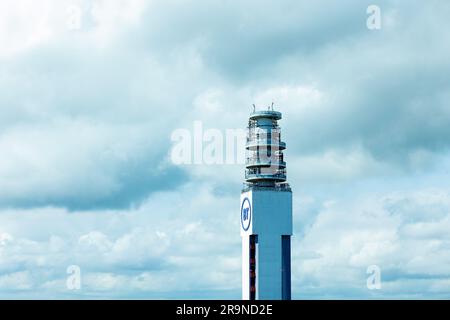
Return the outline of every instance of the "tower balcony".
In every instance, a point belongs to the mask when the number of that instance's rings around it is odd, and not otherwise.
[[[286,143],[279,140],[261,138],[259,139],[247,139],[246,149],[248,150],[261,149],[261,148],[266,149],[278,150],[282,150],[286,149]]]
[[[286,174],[281,173],[275,174],[254,173],[250,173],[246,172],[245,174],[245,178],[247,182],[252,182],[267,181],[282,182],[286,181]]]
[[[260,167],[256,167],[254,168],[248,168],[245,172],[245,178],[247,182],[273,181],[274,182],[282,182],[286,181],[286,168],[276,168],[276,169]]]
[[[246,168],[263,167],[268,167],[272,166],[280,168],[286,168],[286,162],[284,162],[280,156],[264,159],[262,159],[254,157],[250,157],[246,159]]]

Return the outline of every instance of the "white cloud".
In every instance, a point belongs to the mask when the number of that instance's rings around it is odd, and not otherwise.
[[[56,293],[73,297],[81,294],[92,297],[114,296],[114,292],[123,297],[175,297],[179,291],[205,290],[205,294],[220,297],[220,290],[233,292],[238,298],[240,287],[240,243],[233,196],[217,196],[208,191],[209,186],[197,187],[192,185],[181,192],[165,192],[153,195],[140,207],[127,211],[64,212],[48,214],[48,210],[27,210],[20,212],[21,220],[12,220],[19,212],[13,211],[0,215],[2,230],[0,249],[2,296],[8,297],[12,289],[49,296]],[[390,193],[377,196],[360,194],[350,199],[328,200],[320,205],[318,211],[309,218],[296,220],[293,247],[293,291],[295,297],[321,296],[338,297],[373,297],[374,293],[365,289],[366,268],[374,263],[382,269],[383,295],[387,297],[406,297],[403,286],[418,286],[413,294],[425,297],[450,294],[444,287],[449,276],[448,272],[450,239],[443,232],[448,229],[450,193],[445,190],[423,190],[414,192]],[[82,291],[77,293],[65,289],[65,269],[72,264],[80,265],[82,272]],[[441,208],[442,212],[433,221],[425,214],[415,216],[415,220],[409,220],[410,208],[421,206],[425,200],[427,207]],[[294,206],[296,217],[301,211],[314,210],[314,199],[306,198]],[[309,220],[310,224],[305,232],[299,232]]]
[[[288,157],[289,169],[290,178],[300,181],[312,183],[317,183],[355,180],[359,178],[374,176],[381,174],[386,175],[394,171],[388,165],[375,159],[362,148],[356,147],[349,150],[330,150],[323,153],[311,155]]]
[[[308,108],[316,109],[320,108],[321,104],[325,98],[323,92],[313,85],[305,85],[303,86],[279,86],[268,88],[268,89],[256,94],[254,100],[257,106],[263,108],[268,106],[272,102],[274,102],[274,106],[282,112],[287,117],[301,117],[303,109]]]
[[[0,289],[3,290],[9,291],[10,290],[28,290],[32,289],[32,281],[30,275],[28,271],[24,271],[20,272],[15,272],[10,274],[2,275],[0,277]]]
[[[17,1],[2,1],[0,4],[0,57],[9,56],[16,54],[40,44],[50,39],[54,32],[51,27],[49,21],[49,17],[51,10],[51,6],[53,1],[47,0],[40,1],[38,6],[33,0],[19,0]]]
[[[0,273],[7,279],[16,279],[15,272],[32,272],[27,278],[30,296],[36,292],[51,296],[56,293],[63,295],[79,294],[66,290],[65,283],[67,266],[75,264],[81,267],[83,295],[113,295],[113,288],[119,294],[131,295],[164,293],[179,290],[192,290],[203,288],[209,290],[236,290],[240,282],[234,275],[239,272],[239,237],[232,203],[228,197],[218,197],[211,193],[207,185],[198,187],[188,186],[181,195],[177,192],[163,192],[150,197],[143,205],[132,210],[116,211],[69,212],[55,209],[36,209],[2,211],[0,222],[2,227],[0,251]],[[11,290],[19,288],[26,289],[20,282],[4,281],[6,287]],[[216,215],[215,206],[223,209],[221,215]],[[5,296],[9,291],[4,289],[0,295]],[[13,219],[18,215],[22,216],[20,220]]]
[[[300,295],[304,297],[314,293],[314,288],[321,288],[321,291],[333,293],[337,288],[350,290],[355,289],[356,293],[350,293],[348,297],[371,297],[373,293],[366,289],[365,284],[367,276],[365,272],[368,266],[375,264],[381,268],[383,289],[380,293],[386,297],[406,297],[408,292],[399,285],[413,279],[422,282],[416,293],[425,297],[434,293],[428,290],[431,284],[446,283],[450,275],[448,269],[450,258],[448,251],[450,243],[449,238],[434,230],[424,238],[422,226],[428,219],[425,210],[412,221],[408,216],[410,211],[403,205],[406,201],[411,207],[419,207],[420,202],[426,197],[429,207],[440,206],[447,212],[438,219],[425,223],[433,228],[447,227],[450,212],[450,208],[447,203],[450,198],[450,192],[442,190],[439,197],[434,196],[436,190],[425,190],[418,192],[357,197],[348,202],[338,202],[331,205],[317,215],[314,222],[302,240],[296,241],[294,247],[318,254],[311,257],[294,254],[295,260],[295,276]],[[449,295],[450,287],[440,292]]]
[[[0,3],[0,58],[12,58],[16,55],[25,53],[31,49],[49,44],[73,35],[81,35],[89,40],[91,45],[102,47],[109,45],[124,28],[132,27],[139,23],[142,14],[148,6],[149,2],[144,0],[123,1],[119,0],[112,1],[96,0],[89,1],[85,0],[42,0],[37,3],[31,0],[7,0]]]

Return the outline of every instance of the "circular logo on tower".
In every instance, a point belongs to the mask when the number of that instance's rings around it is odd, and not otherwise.
[[[246,231],[249,229],[251,222],[252,213],[251,206],[249,199],[247,197],[242,201],[241,210],[241,225],[243,230]]]

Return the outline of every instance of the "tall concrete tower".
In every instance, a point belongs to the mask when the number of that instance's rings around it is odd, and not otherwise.
[[[240,220],[242,243],[242,298],[246,300],[267,299],[280,299],[287,300],[291,299],[291,253],[290,243],[292,232],[292,191],[286,180],[286,164],[283,158],[283,151],[286,147],[285,143],[281,141],[280,130],[278,122],[282,117],[280,112],[274,111],[273,107],[266,111],[253,111],[249,118],[248,131],[246,147],[246,162],[245,181],[241,196],[241,208]]]

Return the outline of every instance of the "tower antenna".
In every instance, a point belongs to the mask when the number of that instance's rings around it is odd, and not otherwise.
[[[257,111],[256,110],[256,107],[254,103],[253,105],[253,112]]]

